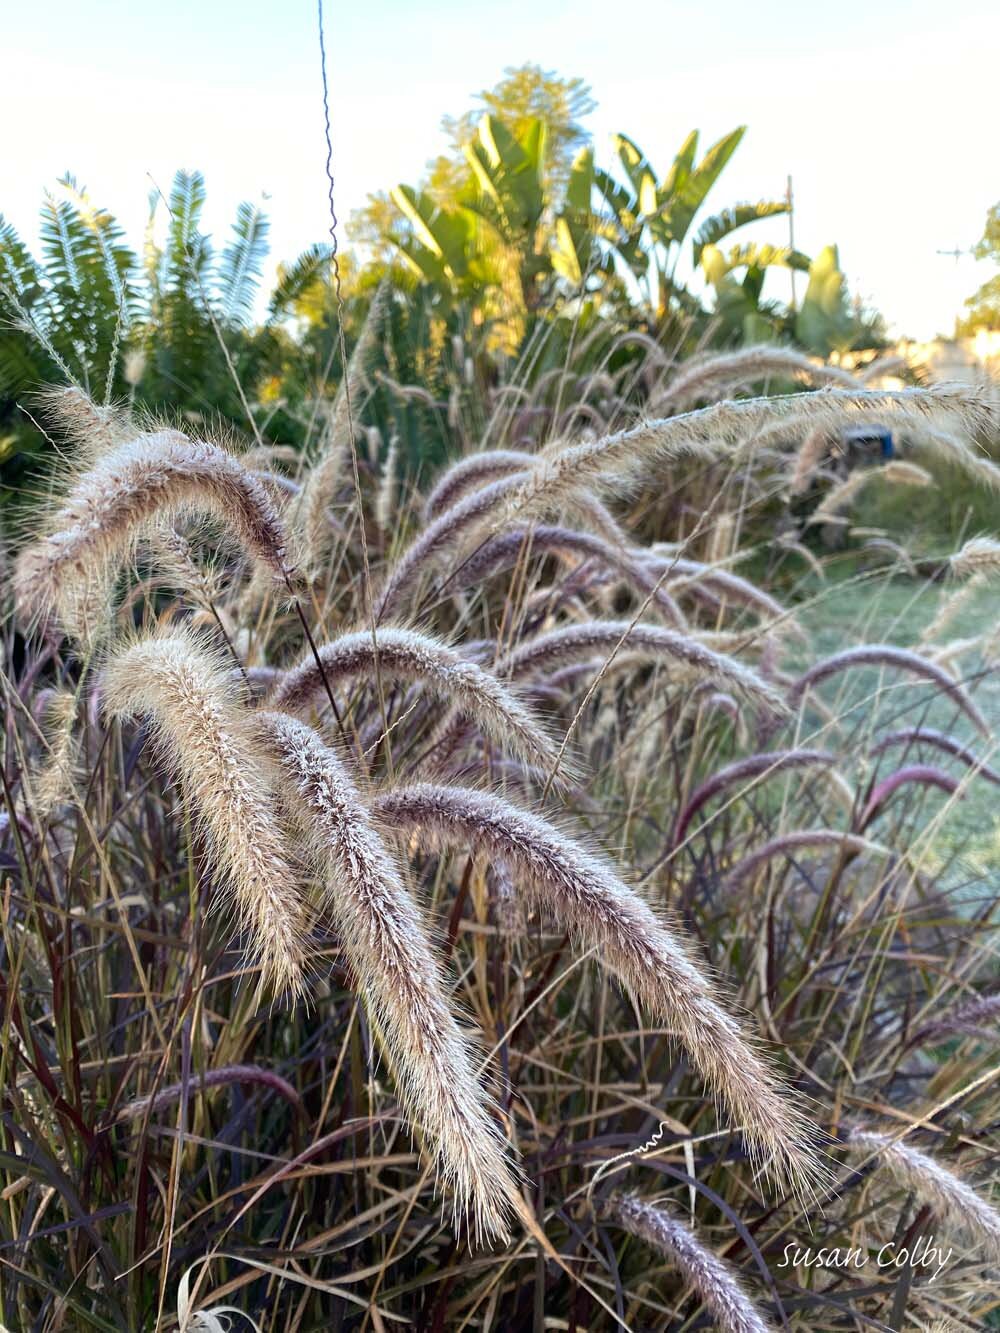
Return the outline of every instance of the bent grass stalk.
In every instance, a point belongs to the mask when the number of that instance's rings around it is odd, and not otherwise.
[[[712,1091],[723,1100],[744,1134],[757,1169],[781,1185],[808,1191],[824,1173],[811,1146],[806,1121],[730,1015],[721,1008],[673,924],[659,919],[647,902],[623,883],[610,866],[540,818],[492,795],[463,788],[422,783],[382,793],[372,804],[377,816],[396,829],[424,830],[447,841],[457,839],[510,866],[515,886],[536,906],[551,914],[578,940],[581,950],[594,949],[601,963],[616,975],[641,1009],[667,1023]]]
[[[459,1218],[471,1211],[475,1241],[506,1239],[515,1190],[498,1131],[476,1077],[467,1039],[458,1027],[445,996],[440,967],[425,935],[419,913],[342,763],[310,727],[282,713],[265,712],[257,720],[297,798],[307,835],[317,850],[323,876],[324,900],[334,919],[378,1037],[384,1045],[409,1111],[424,1135]]]
[[[309,707],[321,689],[336,683],[365,676],[374,669],[376,650],[382,671],[386,677],[418,683],[434,691],[481,727],[498,745],[539,764],[553,763],[555,750],[544,729],[507,684],[439,641],[409,629],[384,626],[377,631],[375,647],[368,630],[356,631],[318,648],[316,655],[308,657],[279,680],[269,700],[276,709],[297,712]]]

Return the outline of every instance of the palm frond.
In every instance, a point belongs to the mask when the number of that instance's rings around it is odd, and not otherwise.
[[[267,218],[257,206],[245,201],[238,208],[231,242],[224,250],[215,286],[216,299],[224,324],[245,323],[251,314],[263,263],[269,249],[267,238],[270,224]]]

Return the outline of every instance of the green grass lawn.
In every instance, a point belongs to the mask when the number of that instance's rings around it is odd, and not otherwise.
[[[811,639],[811,649],[790,647],[788,665],[794,668],[859,643],[885,643],[915,649],[945,600],[952,597],[961,585],[887,574],[866,573],[852,555],[831,559],[827,583],[812,575],[797,590],[803,600],[798,617]],[[843,724],[848,748],[863,749],[876,729],[882,733],[918,724],[954,733],[985,761],[1000,770],[1000,740],[987,741],[947,698],[895,671],[876,667],[856,669],[820,685],[821,697],[840,714],[847,714]],[[978,897],[987,883],[1000,893],[1000,788],[981,779],[971,779],[958,802],[934,791],[925,798],[928,820],[941,813],[930,857],[948,865],[947,880],[957,886],[978,880]],[[964,683],[992,728],[1000,735],[1000,664],[990,669],[979,650],[963,652],[946,665]],[[1000,587],[982,589],[963,601],[930,648],[992,632],[1000,620]],[[961,762],[926,747],[904,753],[902,747],[881,757],[879,772],[884,777],[900,764],[921,761],[941,767],[958,778],[964,770]],[[816,741],[835,743],[827,731]],[[878,819],[872,826],[872,836],[879,837]],[[809,712],[809,719],[822,725],[819,715]]]

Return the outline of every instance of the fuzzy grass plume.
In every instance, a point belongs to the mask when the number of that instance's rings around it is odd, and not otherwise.
[[[942,1225],[974,1246],[992,1268],[1000,1267],[1000,1212],[963,1180],[934,1158],[889,1134],[854,1128],[848,1134],[847,1149],[851,1156],[872,1160],[904,1189],[911,1190],[934,1210]]]
[[[491,794],[458,787],[420,783],[382,793],[372,805],[379,818],[396,829],[424,830],[445,840],[466,841],[476,850],[508,864],[516,886],[536,906],[552,916],[619,978],[640,1009],[667,1023],[711,1090],[722,1099],[744,1134],[757,1167],[780,1184],[806,1188],[822,1174],[813,1151],[806,1122],[732,1017],[721,1008],[675,927],[659,919],[645,900],[626,886],[604,860],[588,852],[544,820]]]
[[[191,633],[176,629],[155,633],[117,650],[109,659],[103,677],[104,709],[110,717],[146,717],[168,763],[180,774],[195,820],[204,832],[217,873],[242,931],[247,935],[250,955],[261,967],[262,980],[279,992],[302,990],[307,962],[308,915],[286,842],[274,814],[275,794],[261,772],[261,754],[251,718],[241,703],[228,666]]]
[[[512,689],[494,675],[432,637],[402,627],[380,627],[374,638],[369,630],[357,630],[319,648],[316,657],[310,654],[281,678],[272,692],[270,702],[277,709],[298,713],[307,708],[327,686],[374,675],[377,669],[386,678],[417,683],[437,693],[461,714],[475,721],[485,734],[498,745],[541,765],[554,763],[555,749],[540,722],[534,718]]]
[[[458,1217],[469,1215],[475,1241],[505,1239],[516,1191],[498,1131],[475,1073],[469,1043],[451,1013],[440,968],[424,931],[420,914],[343,764],[310,727],[284,714],[265,711],[257,720],[295,797],[309,840],[316,850],[323,879],[324,896],[377,1035],[384,1046],[407,1107],[425,1137]]]
[[[877,644],[864,644],[843,650],[817,662],[792,682],[788,691],[788,705],[794,709],[799,707],[807,692],[824,680],[836,674],[862,666],[883,666],[917,675],[933,685],[965,713],[982,734],[988,736],[990,729],[982,714],[966,691],[943,669],[919,654],[893,645]]]
[[[643,622],[613,621],[592,621],[579,624],[561,626],[526,641],[498,664],[498,674],[521,680],[537,672],[576,662],[588,661],[620,651],[627,653],[630,666],[639,662],[682,667],[700,680],[709,681],[770,714],[784,714],[784,704],[774,688],[755,672],[735,659],[716,652],[689,636]]]
[[[520,521],[541,518],[570,491],[590,485],[625,494],[636,489],[643,475],[655,464],[686,457],[707,462],[733,458],[743,441],[752,449],[754,435],[785,417],[809,411],[813,425],[837,429],[874,414],[904,425],[911,423],[923,427],[937,419],[952,420],[957,416],[973,428],[995,419],[996,411],[984,395],[961,386],[944,386],[930,390],[870,390],[826,389],[783,397],[728,400],[697,410],[644,423],[580,444],[548,447],[526,478],[506,497],[505,512]]]
[[[80,610],[93,604],[94,598],[106,598],[119,567],[128,560],[148,526],[183,513],[208,512],[216,518],[250,556],[283,582],[290,576],[285,529],[265,488],[241,463],[216,445],[190,440],[174,430],[136,438],[104,455],[76,481],[47,524],[48,536],[22,550],[15,578],[19,602],[27,613],[53,612],[70,632],[83,636],[93,629]]]
[[[679,1220],[662,1204],[657,1204],[630,1193],[615,1193],[602,1208],[603,1216],[663,1255],[674,1264],[711,1314],[720,1333],[770,1333],[770,1328],[730,1266],[703,1243],[689,1226]]]

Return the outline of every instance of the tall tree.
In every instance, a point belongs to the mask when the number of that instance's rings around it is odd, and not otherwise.
[[[507,68],[501,81],[491,90],[484,90],[475,97],[475,106],[458,117],[444,116],[441,129],[448,135],[452,146],[450,155],[433,164],[431,187],[433,193],[436,174],[446,175],[449,164],[462,176],[466,148],[475,138],[482,116],[486,113],[502,121],[518,140],[536,119],[546,126],[546,159],[544,169],[544,183],[547,193],[559,193],[567,185],[574,157],[591,139],[582,122],[597,106],[588,84],[578,77],[564,78],[533,63]]]

